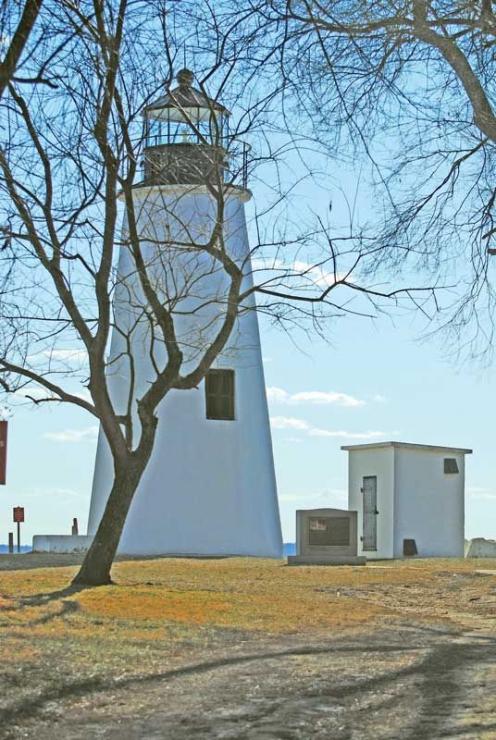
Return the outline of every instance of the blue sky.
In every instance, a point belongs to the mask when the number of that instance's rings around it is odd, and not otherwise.
[[[331,332],[331,343],[300,340],[298,350],[286,336],[262,322],[262,342],[273,429],[273,440],[284,540],[291,541],[294,536],[294,513],[297,508],[328,506],[346,507],[347,465],[346,454],[339,445],[375,439],[396,439],[412,442],[470,447],[475,451],[467,460],[466,535],[496,537],[496,487],[494,480],[495,371],[476,367],[457,367],[443,357],[444,348],[440,339],[420,344],[416,339],[422,326],[411,318],[398,321],[394,327],[387,318],[373,322],[357,318],[349,318],[337,322]],[[70,533],[71,518],[77,515],[84,533],[88,511],[96,437],[96,425],[81,411],[70,408],[17,409],[10,423],[8,482],[0,491],[0,542],[7,541],[7,532],[12,530],[12,506],[24,504],[26,511],[23,539],[28,542],[34,533]]]
[[[362,403],[354,405],[347,398],[294,402],[271,403],[271,417],[282,416],[287,419],[287,428],[273,428],[273,437],[283,529],[286,541],[294,536],[294,512],[296,508],[327,506],[345,507],[347,499],[347,455],[339,446],[385,438],[418,443],[473,448],[474,454],[467,457],[466,532],[468,537],[479,536],[496,537],[496,486],[494,482],[494,442],[491,428],[495,409],[494,394],[495,372],[478,368],[458,368],[444,359],[441,353],[441,341],[420,344],[417,340],[419,327],[405,323],[394,328],[385,320],[373,324],[353,318],[338,323],[333,334],[333,345],[314,344],[307,348],[311,355],[284,351],[280,339],[271,335],[265,368],[267,385],[283,388],[291,394],[313,391],[344,393]],[[309,428],[299,428],[289,420],[304,420]],[[329,435],[341,432],[349,434],[335,437]]]
[[[340,450],[340,445],[391,439],[419,443],[473,448],[474,454],[467,459],[466,536],[496,537],[496,485],[494,479],[494,444],[493,421],[496,415],[496,370],[473,364],[457,365],[453,358],[457,347],[446,347],[446,336],[436,335],[429,341],[419,342],[426,325],[418,314],[397,312],[394,318],[386,316],[373,320],[350,316],[330,323],[327,343],[315,336],[296,335],[294,342],[261,317],[262,347],[273,432],[273,443],[284,540],[294,540],[295,509],[318,507],[347,507],[347,453]],[[79,409],[68,407],[17,408],[9,426],[8,484],[0,489],[0,542],[7,542],[7,533],[12,530],[12,506],[23,505],[27,511],[22,540],[29,543],[33,534],[69,534],[73,516],[79,518],[81,534],[86,531],[97,433],[96,422]],[[326,213],[331,197],[334,202],[333,214],[346,212],[334,178],[338,174],[350,203],[354,198],[354,177],[339,163],[322,187],[304,182],[294,195],[290,209],[296,222],[310,210]],[[357,201],[357,218],[370,212],[370,200],[362,195]],[[255,203],[265,203],[263,185],[255,186]]]

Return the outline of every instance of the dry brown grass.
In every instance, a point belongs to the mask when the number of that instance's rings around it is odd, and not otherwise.
[[[50,568],[16,571],[0,571],[0,662],[11,682],[16,671],[27,681],[47,681],[49,673],[104,677],[152,673],[165,664],[180,662],[214,644],[235,644],[245,636],[295,634],[302,636],[330,636],[399,621],[448,621],[456,625],[493,629],[496,614],[495,577],[476,573],[480,568],[496,569],[496,561],[433,560],[375,564],[364,567],[287,567],[282,562],[237,558],[217,560],[165,559],[117,562],[112,573],[117,585],[75,592],[64,592],[76,568]]]
[[[18,560],[0,562],[0,727],[21,728],[21,736],[38,736],[40,723],[45,723],[46,737],[54,737],[62,720],[59,737],[67,737],[76,715],[83,723],[86,716],[119,722],[124,705],[128,714],[154,713],[156,704],[164,701],[163,677],[220,660],[236,661],[236,656],[269,655],[298,646],[325,646],[344,635],[348,644],[370,646],[377,635],[389,635],[402,644],[406,634],[442,634],[450,639],[454,632],[479,630],[486,635],[496,630],[496,561],[430,560],[376,563],[362,567],[288,567],[282,562],[240,558],[212,560],[165,559],[117,562],[113,570],[115,585],[79,591],[67,588],[77,567],[48,567],[22,570],[4,569],[50,562],[48,557],[20,556]],[[338,660],[349,681],[361,680],[365,664],[373,679],[377,672],[399,669],[419,656],[416,643],[412,653],[342,653],[332,657],[333,667]],[[314,682],[320,680],[320,664],[303,653],[285,664],[291,684],[308,676],[311,696],[315,695]],[[191,684],[198,693],[201,711],[204,685],[202,675]],[[273,679],[279,688],[284,672]],[[216,707],[224,694],[213,699]],[[408,698],[412,688],[406,678]],[[404,625],[418,629],[404,631]]]
[[[395,605],[371,605],[363,596],[372,590],[378,593],[399,587],[414,588],[429,602],[446,577],[476,580],[479,586],[492,585],[492,580],[477,572],[484,569],[496,571],[496,561],[438,559],[376,563],[363,567],[289,567],[278,561],[238,558],[211,560],[177,559],[124,561],[113,566],[115,585],[71,593],[64,593],[76,568],[47,568],[24,571],[0,572],[0,612],[3,626],[43,625],[42,630],[52,631],[52,621],[68,631],[84,629],[99,631],[102,624],[115,623],[125,632],[127,626],[144,623],[177,624],[279,632],[346,627],[393,613]],[[453,599],[453,605],[459,604],[458,597]],[[416,597],[411,606],[419,604]]]

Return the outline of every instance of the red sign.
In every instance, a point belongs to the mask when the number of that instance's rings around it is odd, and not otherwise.
[[[14,507],[13,510],[13,519],[14,523],[23,523],[25,519],[24,518],[24,507]]]
[[[7,452],[7,433],[8,421],[0,421],[0,485],[6,484],[6,474]]]

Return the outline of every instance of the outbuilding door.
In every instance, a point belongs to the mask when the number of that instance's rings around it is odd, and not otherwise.
[[[377,551],[377,476],[367,476],[363,478],[363,485],[362,489],[363,495],[363,526],[362,549],[365,551]]]

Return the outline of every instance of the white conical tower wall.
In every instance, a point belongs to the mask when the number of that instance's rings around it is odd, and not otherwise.
[[[233,331],[230,341],[213,367],[235,370],[235,421],[208,420],[206,416],[204,383],[191,391],[173,390],[161,403],[157,412],[159,420],[154,450],[130,509],[119,548],[120,553],[141,555],[164,554],[282,556],[282,544],[271,441],[257,317],[251,298]],[[136,191],[136,210],[139,233],[149,239],[144,249],[157,291],[185,293],[178,301],[175,322],[179,342],[186,359],[186,369],[193,367],[200,351],[218,327],[224,308],[214,297],[225,295],[226,276],[207,255],[189,250],[163,252],[163,239],[175,239],[179,242],[206,241],[219,206],[206,191],[178,186],[157,186]],[[225,201],[224,236],[227,253],[240,264],[244,262],[245,288],[251,284],[249,249],[244,210],[245,191],[233,189]],[[118,271],[121,282],[116,289],[116,322],[125,330],[136,321],[143,300],[125,242],[127,231],[125,223]],[[94,535],[103,512],[113,479],[113,464],[104,433],[100,431],[98,443],[88,529]],[[135,395],[141,396],[154,374],[150,353],[150,336],[147,322],[139,320],[132,334],[136,379]],[[109,381],[112,398],[121,412],[126,409],[129,381],[129,363],[124,357],[112,363]],[[124,344],[123,336],[114,330],[109,356],[114,359],[121,355]],[[155,346],[155,361],[163,361],[163,347]]]

